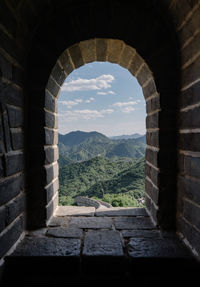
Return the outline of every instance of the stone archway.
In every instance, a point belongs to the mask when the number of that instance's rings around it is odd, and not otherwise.
[[[147,209],[153,221],[159,225],[159,215],[160,209],[159,202],[161,194],[160,178],[162,175],[162,166],[159,160],[160,157],[164,157],[165,153],[161,150],[159,145],[160,135],[160,125],[159,120],[161,111],[160,100],[160,94],[157,92],[153,74],[146,63],[140,56],[135,49],[130,46],[125,44],[122,40],[97,38],[89,40],[83,41],[70,47],[64,51],[58,59],[49,77],[45,92],[44,119],[45,123],[44,128],[45,133],[44,150],[44,159],[45,181],[44,188],[45,196],[48,200],[46,207],[47,220],[51,217],[58,204],[58,165],[57,161],[58,157],[57,141],[58,137],[57,130],[57,98],[61,87],[66,77],[75,69],[87,63],[95,61],[107,61],[118,64],[129,70],[132,75],[136,77],[142,88],[146,103],[147,116],[146,120],[147,136],[146,161],[146,203]]]
[[[135,76],[142,87],[144,96],[146,100],[147,113],[146,124],[147,132],[146,171],[146,205],[149,213],[156,224],[166,229],[174,229],[176,222],[176,210],[177,154],[176,150],[177,142],[177,113],[178,69],[177,49],[172,27],[153,5],[140,5],[138,1],[132,5],[108,6],[102,4],[98,7],[89,2],[77,7],[70,5],[66,7],[61,5],[52,15],[51,20],[45,19],[39,27],[29,57],[27,72],[27,88],[28,110],[27,114],[28,152],[28,158],[27,162],[28,168],[27,217],[28,228],[32,228],[46,225],[52,214],[57,204],[58,176],[57,160],[58,156],[57,145],[57,106],[56,102],[60,87],[68,74],[80,66],[91,61],[108,61],[117,63],[126,68]],[[117,26],[119,14],[124,16],[120,26],[117,30]],[[70,17],[66,18],[65,9],[74,16],[72,23]],[[100,17],[100,9],[106,14],[104,18]],[[62,35],[67,27],[66,37]],[[151,21],[151,28],[147,25]],[[128,9],[134,6],[135,10]],[[111,12],[114,7],[115,13]]]

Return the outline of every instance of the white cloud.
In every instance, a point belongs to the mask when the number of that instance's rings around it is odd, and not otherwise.
[[[136,101],[122,102],[117,102],[112,105],[118,107],[123,107],[137,105],[140,101],[141,100],[136,100]]]
[[[57,102],[61,105],[67,106],[68,108],[72,108],[71,107],[79,104],[83,102],[83,100],[81,99],[76,99],[74,100],[63,101],[59,101]]]
[[[129,113],[136,110],[135,108],[131,106],[128,106],[121,109],[121,111],[125,113]]]
[[[59,114],[58,116],[68,122],[72,121],[83,120],[88,120],[93,119],[100,118],[104,117],[104,115],[113,113],[114,111],[113,109],[109,109],[99,110],[101,111],[95,110],[84,109],[80,110],[68,110],[64,112]]]
[[[116,93],[113,91],[103,92],[101,91],[96,93],[99,95],[105,95],[109,94],[114,95]]]
[[[62,105],[66,106],[68,108],[72,108],[72,107],[81,103],[89,103],[95,100],[95,98],[91,97],[87,100],[79,99],[65,101],[65,100],[58,101],[59,104]]]
[[[96,78],[91,79],[87,79],[79,78],[77,80],[73,80],[69,82],[64,83],[61,89],[63,91],[67,91],[71,92],[78,91],[82,91],[97,90],[106,89],[111,87],[110,83],[114,81],[114,76],[109,74],[104,74]]]
[[[93,97],[91,97],[87,100],[85,100],[85,103],[89,103],[95,100]]]

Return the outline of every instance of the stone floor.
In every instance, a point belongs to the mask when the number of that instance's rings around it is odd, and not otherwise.
[[[183,244],[174,233],[162,232],[154,226],[144,208],[104,208],[95,210],[93,207],[59,207],[56,214],[49,223],[48,227],[29,232],[26,235],[24,239],[18,246],[12,255],[7,258],[8,266],[14,266],[19,265],[21,270],[25,271],[30,278],[34,267],[34,272],[43,276],[46,274],[59,274],[56,278],[62,278],[63,274],[71,278],[93,278],[93,279],[106,277],[118,279],[136,278],[136,274],[142,276],[141,271],[151,274],[157,274],[166,268],[169,274],[174,272],[174,267],[182,273],[184,269],[193,264],[194,260],[187,248]],[[38,283],[34,286],[39,286]]]

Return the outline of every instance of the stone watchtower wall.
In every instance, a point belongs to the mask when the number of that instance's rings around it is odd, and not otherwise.
[[[108,61],[117,63],[119,46],[109,44],[116,40],[124,41],[126,47],[130,47],[137,52],[133,58],[124,58],[124,65],[135,75],[142,86],[146,101],[147,114],[146,193],[146,206],[153,220],[162,228],[175,229],[196,256],[200,257],[200,192],[200,81],[199,75],[200,67],[200,0],[176,0],[94,1],[69,1],[37,0],[23,1],[0,0],[0,7],[0,258],[4,258],[24,236],[25,230],[47,225],[57,205],[58,190],[57,107],[57,98],[61,84],[69,73],[85,63],[84,56],[88,59]],[[96,55],[91,48],[87,50],[83,45],[95,43]],[[66,50],[68,56],[63,63],[61,57]]]

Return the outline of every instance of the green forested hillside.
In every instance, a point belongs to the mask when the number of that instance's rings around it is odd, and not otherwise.
[[[110,203],[114,206],[142,206],[142,202],[144,195],[144,168],[145,162],[143,157],[135,162],[122,160],[114,161],[100,156],[87,161],[72,163],[61,168],[60,171],[60,204],[73,204],[73,199],[79,195],[102,199]]]
[[[60,204],[65,205],[73,205],[75,196],[86,196],[102,200],[108,202],[114,206],[142,206],[144,197],[144,172],[145,162],[144,157],[146,141],[145,136],[133,138],[129,138],[111,139],[100,133],[96,132],[88,132],[77,131],[64,135],[59,135],[59,179],[60,185],[59,196]]]
[[[124,139],[112,140],[100,133],[96,132],[85,132],[78,131],[63,135],[59,135],[59,151],[60,155],[63,155],[73,161],[83,161],[88,160],[99,155],[112,159],[121,157],[134,158],[134,159],[139,158],[144,155],[145,149],[145,136],[140,137],[136,139]]]

